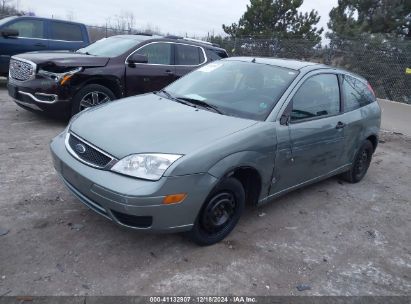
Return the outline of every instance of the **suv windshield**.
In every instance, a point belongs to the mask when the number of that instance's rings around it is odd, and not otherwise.
[[[230,60],[214,62],[198,69],[170,85],[165,90],[175,98],[188,101],[199,104],[206,104],[217,109],[223,114],[261,121],[265,120],[285,91],[298,74],[298,71],[270,65],[248,62]]]
[[[108,57],[116,57],[126,52],[137,45],[145,39],[136,39],[136,37],[129,38],[123,37],[117,37],[113,36],[115,37],[104,38],[84,48],[79,49],[77,52],[81,53],[85,53],[90,55]]]

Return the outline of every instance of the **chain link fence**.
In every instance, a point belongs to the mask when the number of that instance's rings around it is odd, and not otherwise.
[[[87,27],[89,34],[91,43],[92,42],[94,42],[98,40],[116,35],[120,35],[131,34],[135,32],[132,30],[120,29],[107,26],[92,26],[88,25]]]
[[[388,39],[373,37],[358,39],[339,39],[332,40],[325,46],[320,46],[315,42],[306,40],[284,39],[240,38],[226,38],[217,40],[209,39],[213,42],[218,43],[228,51],[231,56],[248,56],[271,57],[295,59],[322,63],[346,69],[362,76],[370,82],[379,98],[387,99],[411,104],[411,59],[411,40]]]
[[[380,36],[368,36],[360,39],[344,38],[333,39],[323,46],[314,41],[294,39],[268,39],[259,37],[217,38],[212,37],[208,40],[215,43],[226,49],[231,56],[249,56],[287,58],[318,62],[346,69],[365,77],[372,85],[378,97],[411,104],[411,40],[399,39],[390,39]],[[134,34],[135,30],[120,29],[107,26],[87,26],[92,43],[106,37],[124,34]],[[0,19],[5,16],[0,15]]]

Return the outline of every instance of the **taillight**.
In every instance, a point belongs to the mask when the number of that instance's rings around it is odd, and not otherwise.
[[[370,83],[368,82],[367,81],[367,86],[369,90],[369,92],[370,90],[375,98],[376,96],[376,95]]]

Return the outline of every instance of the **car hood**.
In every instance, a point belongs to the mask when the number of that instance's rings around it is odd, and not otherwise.
[[[158,96],[154,94],[148,94],[128,98],[113,102],[87,111],[74,118],[70,126],[70,131],[81,137],[92,144],[119,159],[134,153],[169,153],[186,155],[199,149],[215,141],[256,124],[255,121],[222,115],[205,110],[193,108]]]
[[[25,59],[35,63],[42,66],[45,65],[52,65],[60,67],[100,67],[104,66],[108,63],[109,59],[108,57],[103,57],[95,56],[72,52],[66,51],[57,51],[53,52],[33,52],[21,54],[14,56],[15,57]]]

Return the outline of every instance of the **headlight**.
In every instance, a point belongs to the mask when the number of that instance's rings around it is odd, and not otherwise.
[[[38,74],[42,76],[46,77],[53,80],[61,85],[63,85],[75,74],[82,71],[82,67],[77,67],[79,68],[74,68],[70,70],[63,72],[60,73],[48,71],[41,69],[39,70]]]
[[[163,175],[166,170],[177,160],[182,157],[182,155],[168,154],[136,154],[125,157],[114,165],[111,169],[112,171],[120,173],[126,175],[139,178],[156,181],[160,179]]]

